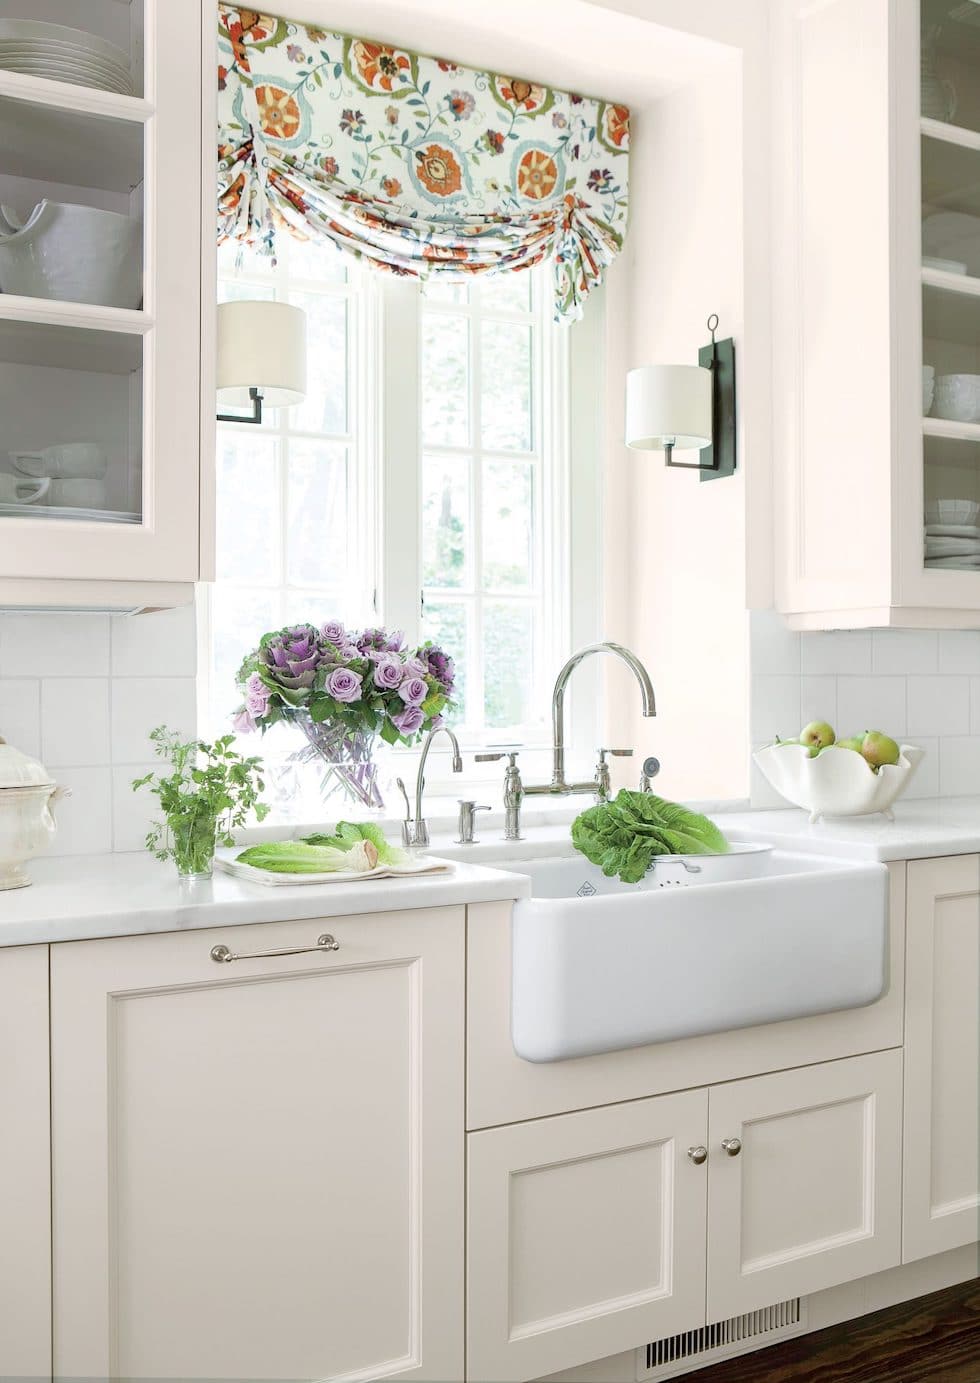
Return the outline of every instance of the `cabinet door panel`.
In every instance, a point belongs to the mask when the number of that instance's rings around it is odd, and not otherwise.
[[[899,1263],[902,1052],[891,1051],[713,1087],[709,1095],[709,1192],[708,1319],[717,1320],[854,1279]],[[739,1138],[742,1150],[732,1157],[721,1143]]]
[[[50,1230],[48,1004],[48,947],[41,945],[0,949],[0,1253],[0,1377],[40,1379],[51,1375],[50,1318]]]
[[[911,1261],[976,1241],[980,1236],[980,933],[980,856],[912,862],[909,866],[904,1157],[903,1260]]]
[[[427,1379],[459,1379],[462,1365],[462,912],[461,908],[63,945],[53,955],[54,1327],[56,1371],[71,1376],[333,1379],[419,1373]],[[221,942],[237,953],[308,944],[327,928],[340,944],[339,952],[215,964],[209,950]]]
[[[705,1091],[694,1091],[480,1132],[468,1138],[468,1250],[467,1375],[471,1381],[526,1379],[637,1346],[647,1340],[704,1323],[706,1168],[690,1162],[686,1150],[705,1141],[707,1097]]]

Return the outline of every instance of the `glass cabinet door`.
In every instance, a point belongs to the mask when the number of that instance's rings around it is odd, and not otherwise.
[[[922,0],[920,43],[923,390],[924,566],[930,572],[980,574],[980,4],[964,4],[954,0]]]
[[[198,466],[200,450],[201,102],[196,80],[188,91],[188,63],[160,38],[182,29],[196,54],[202,12],[191,0],[174,0],[165,7],[166,30],[143,32],[143,0],[0,0],[0,475],[0,577],[192,582],[199,571]]]

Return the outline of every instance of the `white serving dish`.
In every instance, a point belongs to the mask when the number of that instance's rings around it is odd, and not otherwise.
[[[0,738],[0,891],[28,886],[32,882],[23,867],[26,862],[47,849],[57,831],[52,807],[60,799],[68,795],[70,791],[55,784],[41,763],[28,757]]]
[[[0,44],[11,44],[29,45],[40,53],[46,50],[61,48],[78,51],[76,55],[102,59],[127,69],[129,61],[127,53],[115,44],[88,31],[61,25],[21,18],[2,18],[0,22]]]
[[[134,309],[140,307],[142,274],[139,224],[134,218],[102,209],[45,200],[38,204],[22,227],[10,234],[0,234],[0,291],[11,294]],[[4,207],[4,220],[10,225],[15,214]]]
[[[860,753],[833,745],[811,758],[807,747],[788,743],[769,746],[754,753],[754,760],[768,781],[787,801],[808,811],[813,823],[826,816],[850,816],[880,813],[893,820],[891,808],[907,787],[924,753],[922,748],[901,744],[899,763],[873,770]]]
[[[955,373],[936,377],[932,411],[934,416],[953,421],[972,422],[980,419],[980,374]]]
[[[622,884],[579,856],[508,864],[531,878],[532,897],[515,903],[512,924],[512,1043],[518,1056],[530,1062],[551,1062],[862,1006],[878,999],[884,988],[888,877],[886,865],[784,854],[767,846],[733,847],[733,855],[689,857],[701,870],[693,874],[665,856],[640,884]]]
[[[924,256],[954,260],[964,263],[970,276],[980,276],[980,218],[967,213],[943,211],[933,214],[924,220],[922,226],[922,250]]]
[[[86,478],[101,479],[105,474],[107,467],[107,456],[102,447],[95,443],[76,442],[62,444],[34,451],[14,451],[9,454],[13,468],[20,474],[34,478]]]
[[[980,513],[980,504],[971,500],[952,498],[943,498],[927,502],[925,506],[925,519],[928,524],[956,526],[972,526]]]

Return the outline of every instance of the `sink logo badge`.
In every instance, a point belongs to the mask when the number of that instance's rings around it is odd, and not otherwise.
[[[589,897],[594,896],[597,892],[596,888],[590,881],[584,881],[577,891],[577,896],[582,897]]]

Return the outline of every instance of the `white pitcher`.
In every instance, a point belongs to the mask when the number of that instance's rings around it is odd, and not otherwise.
[[[39,203],[23,225],[11,207],[0,207],[0,290],[4,293],[138,309],[141,299],[141,252],[139,223],[130,216],[91,207],[44,200]]]

